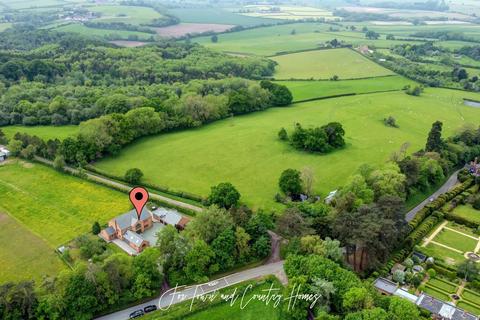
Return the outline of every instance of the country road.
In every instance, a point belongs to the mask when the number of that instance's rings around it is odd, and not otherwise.
[[[406,214],[406,221],[409,222],[413,219],[418,212],[429,203],[430,203],[430,199],[434,199],[441,195],[442,194],[447,192],[450,190],[457,184],[458,180],[458,174],[461,170],[458,170],[453,173],[445,183],[435,192],[422,202]]]
[[[284,274],[283,267],[284,261],[281,261],[264,265],[254,268],[235,273],[219,279],[213,280],[211,282],[187,287],[179,287],[175,293],[175,287],[167,291],[161,296],[148,302],[132,307],[107,315],[95,319],[98,320],[126,320],[133,311],[141,309],[148,305],[155,305],[160,309],[165,309],[171,305],[183,302],[210,292],[232,286],[241,282],[258,278],[270,275],[275,275],[281,279],[286,279]]]
[[[200,207],[187,203],[172,199],[155,193],[149,192],[150,199],[162,201],[178,207],[184,208],[193,211],[200,212],[204,210]],[[106,177],[95,174],[89,172],[85,172],[89,180],[96,181],[102,184],[111,186],[128,192],[133,188],[127,185],[110,179]],[[53,162],[47,159],[41,157],[35,156],[35,160],[50,166],[53,166]],[[65,170],[72,173],[78,173],[78,170],[74,168],[66,166],[64,169]]]

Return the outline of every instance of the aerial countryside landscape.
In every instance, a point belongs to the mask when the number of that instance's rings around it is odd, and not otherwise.
[[[480,320],[480,0],[0,0],[0,320],[175,320]]]

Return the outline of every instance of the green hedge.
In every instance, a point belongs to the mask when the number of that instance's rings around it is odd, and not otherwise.
[[[458,195],[470,188],[475,181],[471,178],[461,184],[455,187],[451,190],[441,195],[429,204],[420,210],[416,215],[409,223],[410,228],[412,232],[428,217],[435,211],[441,209],[445,204],[453,199]]]
[[[409,247],[410,248],[412,248],[422,240],[427,234],[431,232],[436,225],[440,222],[439,218],[433,215],[432,215],[427,218],[412,232],[409,235],[405,240],[405,245]]]
[[[154,189],[167,194],[172,195],[177,197],[191,200],[199,203],[200,204],[204,202],[205,198],[201,196],[187,192],[177,190],[164,186],[154,184],[150,183],[142,182],[142,185],[148,188]],[[119,176],[106,172],[95,167],[91,165],[86,165],[85,169],[95,174],[101,175],[106,177],[112,179],[123,182],[128,184],[124,177]]]

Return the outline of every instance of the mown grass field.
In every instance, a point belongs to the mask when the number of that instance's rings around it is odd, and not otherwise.
[[[55,248],[79,235],[90,231],[93,223],[98,220],[102,225],[111,218],[127,211],[130,207],[128,195],[94,184],[78,178],[63,174],[43,165],[14,160],[12,160],[7,164],[0,166],[0,195],[2,193],[1,210],[7,212],[33,233],[48,243],[51,247]]]
[[[406,85],[413,84],[415,82],[400,76],[384,76],[386,77],[381,77],[366,79],[345,80],[335,81],[278,81],[277,83],[287,86],[292,93],[294,101],[299,101],[316,98],[325,97],[342,94],[354,93],[358,94],[363,93],[392,90],[402,90]]]
[[[302,169],[307,166],[312,168],[315,173],[316,181],[314,185],[315,191],[324,195],[340,186],[364,163],[381,166],[405,142],[411,142],[410,153],[423,148],[432,123],[437,120],[444,121],[444,135],[448,136],[465,123],[474,123],[480,121],[480,109],[464,106],[462,99],[468,97],[479,99],[479,94],[443,89],[427,89],[421,97],[413,97],[401,92],[371,94],[308,102],[227,119],[195,129],[152,137],[143,139],[123,149],[118,156],[99,161],[96,166],[111,173],[123,175],[129,168],[138,167],[143,171],[147,181],[207,196],[211,186],[224,181],[232,182],[243,196],[241,200],[255,207],[275,207],[273,198],[278,191],[278,179],[282,171],[288,168]],[[341,122],[346,132],[346,148],[326,155],[311,154],[297,151],[276,136],[282,126],[290,132],[297,121],[306,127],[323,125],[331,121]],[[382,119],[391,115],[396,118],[399,128],[385,127]]]
[[[319,50],[277,56],[270,58],[278,63],[274,76],[277,79],[330,79],[335,75],[342,79],[349,79],[380,76],[393,75],[393,72],[371,61],[360,54],[350,49],[341,48],[343,49]]]
[[[13,25],[10,23],[0,23],[0,32],[1,32],[11,27]]]
[[[26,133],[30,135],[35,135],[45,140],[58,138],[56,139],[62,140],[70,136],[75,135],[78,131],[78,126],[73,125],[59,126],[32,126],[34,127],[26,126],[20,126],[12,126],[0,127],[0,130],[2,130],[8,138],[13,137],[17,132]]]
[[[450,213],[450,214],[466,219],[469,221],[480,224],[480,211],[475,209],[470,205],[462,205],[457,207]]]
[[[3,232],[0,232],[0,242],[2,245],[2,250],[0,250],[0,263],[2,266],[0,269],[0,283],[9,281],[34,280],[40,282],[43,275],[48,275],[53,276],[66,267],[55,253],[54,248],[45,241],[32,233],[25,227],[7,214],[3,213],[2,204],[0,204],[0,228]],[[2,202],[4,201],[4,197],[2,197]]]
[[[85,36],[94,37],[105,38],[103,37],[114,35],[116,40],[128,40],[129,36],[137,36],[139,41],[145,40],[149,40],[155,34],[151,34],[142,32],[121,30],[116,30],[93,28],[89,28],[82,24],[74,23],[66,25],[55,28],[56,31],[77,33]]]

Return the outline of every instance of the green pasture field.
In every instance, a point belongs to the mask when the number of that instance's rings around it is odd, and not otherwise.
[[[103,29],[95,28],[89,28],[82,24],[73,23],[66,25],[53,29],[61,32],[68,32],[77,33],[86,36],[92,37],[96,37],[105,38],[103,37],[114,35],[115,40],[128,40],[129,36],[137,36],[139,41],[148,41],[151,37],[156,35],[147,33],[134,31],[118,30]]]
[[[371,61],[360,54],[350,49],[336,49],[309,51],[272,57],[271,59],[278,63],[274,76],[277,79],[329,79],[336,74],[341,79],[348,79],[380,76],[393,75],[393,72]]]
[[[266,5],[248,5],[242,8],[242,9],[250,11],[246,13],[242,13],[242,15],[256,17],[260,17],[272,19],[298,20],[301,19],[314,19],[318,18],[331,19],[335,19],[339,17],[334,17],[332,12],[323,9],[311,7],[301,6],[286,6],[282,5],[278,6]],[[279,11],[271,12],[267,12],[274,7]]]
[[[478,238],[477,240],[447,229],[443,229],[433,240],[437,242],[455,249],[459,250],[463,252],[473,252],[478,242]]]
[[[421,97],[413,97],[401,92],[378,93],[307,102],[226,119],[195,129],[160,135],[143,139],[123,149],[118,156],[103,159],[95,164],[99,169],[122,176],[129,168],[138,167],[144,172],[146,181],[202,195],[208,195],[212,186],[225,181],[233,183],[242,195],[242,201],[254,207],[275,208],[274,196],[278,191],[278,180],[282,171],[289,168],[300,170],[307,166],[313,169],[316,179],[314,191],[323,195],[343,185],[349,177],[363,164],[381,165],[407,141],[411,144],[409,151],[414,152],[424,147],[427,136],[433,122],[440,119],[444,124],[444,137],[448,136],[465,123],[477,123],[480,119],[480,109],[463,105],[463,98],[480,99],[479,94],[453,90],[427,88]],[[290,132],[297,121],[305,127],[324,125],[332,121],[341,122],[346,132],[346,147],[326,155],[320,155],[297,151],[276,136],[282,126]],[[384,126],[383,119],[389,116],[396,117],[399,128]]]
[[[103,224],[113,217],[128,211],[130,207],[128,195],[89,182],[66,174],[60,173],[48,167],[38,164],[15,160],[11,160],[7,164],[0,166],[0,195],[2,193],[1,210],[6,211],[29,230],[55,248],[79,235],[89,232],[93,223],[97,221]]]
[[[153,9],[148,7],[136,6],[110,5],[98,5],[100,6],[95,6],[87,7],[90,11],[103,14],[100,18],[92,20],[98,22],[122,22],[130,24],[140,24],[147,23],[154,19],[162,17],[162,15]]]
[[[44,140],[54,139],[56,138],[62,140],[68,137],[75,135],[78,131],[78,126],[73,125],[57,126],[22,126],[16,125],[12,126],[0,127],[0,130],[2,130],[8,138],[12,138],[17,132],[26,133],[30,135],[35,135]]]
[[[470,205],[462,205],[457,207],[449,214],[463,218],[474,223],[480,224],[480,211],[475,209]]]
[[[276,307],[274,306],[275,302],[273,299],[267,304],[261,301],[254,295],[266,295],[271,286],[268,282],[252,288],[243,289],[245,283],[241,283],[242,286],[240,290],[237,290],[238,286],[226,288],[221,290],[221,295],[225,295],[235,294],[236,300],[233,304],[229,301],[216,304],[197,312],[189,312],[185,309],[190,307],[190,301],[182,302],[181,304],[172,306],[171,309],[165,312],[159,311],[153,313],[149,315],[145,316],[145,320],[152,320],[163,319],[163,317],[168,316],[171,311],[176,312],[182,316],[175,319],[202,320],[222,320],[226,319],[233,320],[254,320],[258,319],[267,320],[277,320],[282,319],[281,313],[282,307],[281,303]],[[279,281],[274,281],[273,286],[273,290],[270,295],[275,294],[281,294],[284,288]],[[184,312],[180,312],[183,308]],[[173,317],[168,318],[173,320]]]
[[[355,94],[374,92],[392,90],[401,90],[407,85],[413,85],[415,82],[400,76],[387,76],[383,77],[380,77],[365,79],[345,80],[335,81],[277,81],[277,83],[287,86],[293,95],[294,101],[298,101],[335,95],[351,93],[357,93]]]
[[[197,23],[220,24],[225,24],[247,26],[252,26],[264,24],[274,24],[281,20],[266,19],[258,17],[251,17],[238,14],[219,8],[179,8],[170,10],[167,12],[179,18],[182,23]]]
[[[2,243],[2,250],[0,250],[0,262],[2,266],[0,269],[0,284],[9,281],[34,280],[40,282],[44,275],[53,276],[66,267],[61,261],[54,251],[54,248],[45,241],[31,232],[25,227],[7,214],[0,213],[0,227],[2,231],[0,234],[0,243]],[[2,204],[0,204],[0,211],[3,211]],[[0,166],[0,173],[2,169]]]
[[[284,52],[300,51],[310,49],[314,49],[319,47],[326,42],[335,39],[355,46],[364,45],[375,46],[381,48],[387,48],[404,43],[413,43],[412,41],[392,40],[385,40],[385,36],[377,40],[372,40],[366,39],[364,33],[359,31],[351,32],[347,31],[337,32],[332,32],[328,31],[331,26],[326,24],[318,23],[298,23],[259,28],[237,32],[228,33],[218,35],[218,43],[212,43],[210,36],[194,38],[192,40],[213,49],[226,52],[271,56]],[[293,30],[295,30],[295,34],[291,35]]]

